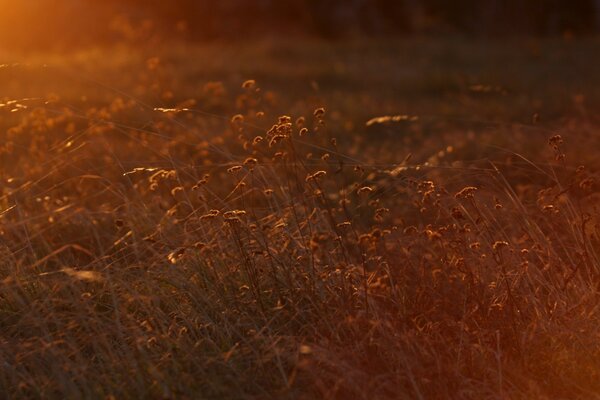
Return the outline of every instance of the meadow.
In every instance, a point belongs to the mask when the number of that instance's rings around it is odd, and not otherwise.
[[[260,41],[250,44],[127,43],[108,47],[21,54],[1,52],[0,83],[0,398],[198,399],[589,399],[600,398],[599,221],[597,185],[600,89],[598,38],[476,40],[450,37],[337,41]]]

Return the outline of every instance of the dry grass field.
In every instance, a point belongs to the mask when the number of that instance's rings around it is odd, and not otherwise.
[[[0,88],[0,398],[196,399],[600,399],[600,211],[597,207],[600,85],[598,39],[568,39],[484,41],[441,38],[323,42],[260,41],[254,45],[130,43],[107,48],[19,55],[1,53]]]

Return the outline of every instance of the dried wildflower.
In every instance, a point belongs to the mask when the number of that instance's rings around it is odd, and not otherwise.
[[[560,147],[563,143],[563,138],[559,135],[555,135],[548,140],[548,144],[552,147],[555,152],[555,160],[558,161],[563,161],[565,158],[565,154],[561,151]]]
[[[231,120],[232,123],[243,123],[244,121],[244,116],[240,114],[236,114],[238,115],[234,115]]]
[[[316,180],[326,175],[326,171],[318,171],[313,174],[310,174],[306,177],[305,181],[308,182],[314,180]]]
[[[425,191],[429,191],[435,189],[435,185],[433,181],[428,181],[430,180],[426,181],[422,181],[418,183],[418,186],[417,186],[420,191],[421,192]]]
[[[381,207],[383,208],[379,208],[376,210],[376,214],[378,214],[382,215],[390,212],[391,211],[387,208],[385,208]]]
[[[177,193],[185,191],[184,190],[184,188],[180,186],[177,186],[171,190],[171,195],[176,197]]]
[[[429,240],[438,240],[442,238],[442,235],[437,231],[432,230],[430,229],[426,229],[425,232],[426,235]]]
[[[422,199],[423,203],[431,199],[435,194],[435,185],[433,181],[423,181],[418,184],[418,192],[422,194],[423,195]]]
[[[493,250],[497,251],[502,248],[504,247],[508,247],[509,245],[510,244],[506,241],[495,241],[492,246]]]
[[[152,110],[164,113],[177,113],[186,111],[190,111],[190,109],[188,108],[155,108]]]
[[[293,119],[289,116],[285,115],[278,117],[278,124],[279,126],[289,124],[291,124],[292,120]]]
[[[479,189],[476,187],[469,186],[462,189],[462,190],[455,194],[455,198],[460,199],[474,198],[474,193]]]
[[[158,170],[158,168],[153,168],[137,167],[132,170],[127,172],[122,175],[125,176],[136,173],[141,172],[154,172]]]
[[[308,133],[308,129],[306,128],[301,128],[299,132],[299,136],[303,136]]]
[[[228,168],[227,171],[229,173],[234,173],[240,171],[242,168],[242,166],[238,165]]]
[[[166,214],[168,217],[172,217],[175,216],[178,210],[178,209],[177,205],[176,205],[167,210]]]
[[[257,145],[259,143],[263,140],[263,137],[261,136],[257,136],[253,139],[252,143],[253,145]]]
[[[357,194],[360,195],[367,195],[373,192],[373,188],[366,186],[365,187],[361,187],[361,188],[357,190]]]
[[[202,219],[209,219],[217,217],[220,213],[220,211],[218,210],[210,210],[209,213],[204,215],[199,218]]]
[[[162,179],[173,179],[173,180],[177,178],[177,172],[174,170],[161,170],[163,169],[159,170],[149,177],[149,182],[153,183],[157,183]]]
[[[549,145],[553,147],[555,147],[559,146],[563,144],[563,140],[561,135],[553,135],[548,141]]]
[[[232,210],[234,211],[229,211],[224,213],[222,217],[226,220],[232,221],[230,220],[239,220],[240,217],[246,215],[246,211],[242,210]]]
[[[242,88],[247,89],[251,89],[255,87],[257,81],[250,79],[243,82],[242,87]]]
[[[269,147],[272,147],[287,137],[286,135],[276,134],[278,135],[274,135],[269,142]]]
[[[252,168],[257,165],[258,161],[257,159],[252,157],[248,157],[244,162],[244,165],[249,167]]]
[[[418,116],[400,115],[393,116],[385,116],[375,117],[366,122],[367,127],[378,124],[382,124],[394,122],[401,122],[403,121],[414,122],[418,120]]]
[[[316,109],[313,114],[316,118],[320,118],[319,119],[324,117],[326,110],[325,112],[325,108],[321,107]]]
[[[169,254],[167,257],[169,261],[173,264],[175,264],[182,258],[185,253],[186,249],[182,247],[182,248],[177,249],[170,253]]]
[[[199,190],[201,186],[205,185],[208,183],[210,176],[209,174],[205,174],[202,179],[197,182],[192,188],[192,190]]]

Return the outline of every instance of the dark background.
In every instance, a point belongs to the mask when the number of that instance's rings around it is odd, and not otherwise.
[[[579,35],[595,33],[600,27],[600,0],[318,0],[209,0],[102,0],[31,0],[19,2],[0,0],[0,46],[21,48],[108,43],[126,37],[130,39],[144,37],[151,33],[164,38],[172,37],[193,40],[228,40],[285,35],[305,35],[330,38],[342,38],[371,35],[444,34],[452,33],[486,37],[513,35]]]

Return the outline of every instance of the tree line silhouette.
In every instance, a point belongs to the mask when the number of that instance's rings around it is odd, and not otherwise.
[[[600,31],[600,0],[313,0],[171,0],[31,0],[27,2],[8,2],[0,16],[0,47],[67,45],[109,42],[121,38],[124,33],[129,36],[141,26],[148,27],[156,34],[164,37],[173,34],[192,40],[229,39],[290,34],[311,35],[332,38],[367,35],[457,33],[476,36],[487,36],[520,34],[537,35],[588,34]]]
[[[377,0],[258,0],[254,1],[236,0],[207,1],[185,0],[166,2],[160,0],[130,0],[131,5],[143,8],[165,19],[162,21],[185,20],[191,35],[199,37],[247,35],[248,31],[260,33],[276,31],[283,27],[325,36],[342,36],[350,34],[378,34],[412,32],[459,32],[469,34],[538,34],[589,33],[600,29],[600,0]]]

